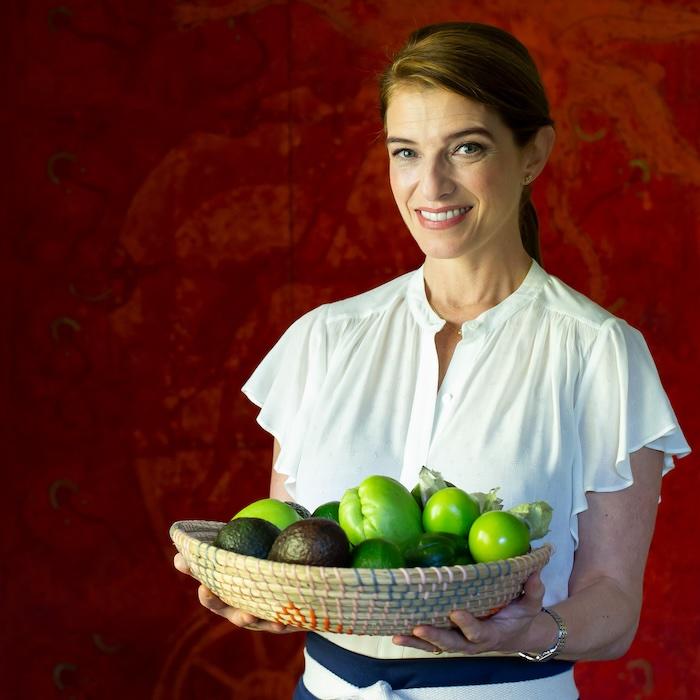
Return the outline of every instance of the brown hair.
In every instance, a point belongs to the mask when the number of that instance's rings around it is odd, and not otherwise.
[[[548,101],[537,68],[526,47],[508,32],[493,26],[476,23],[453,22],[426,26],[413,32],[406,43],[380,77],[380,104],[381,118],[384,123],[390,98],[395,88],[407,84],[417,84],[446,89],[489,106],[494,109],[513,133],[516,144],[521,148],[531,141],[541,126],[555,126],[550,116]],[[528,184],[523,189],[520,205],[519,229],[524,248],[537,262],[541,262],[538,219],[531,197],[531,190]]]

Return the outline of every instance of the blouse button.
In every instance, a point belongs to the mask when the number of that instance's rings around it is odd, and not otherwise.
[[[443,402],[445,403],[449,403],[453,400],[454,396],[452,393],[447,393],[443,395]]]

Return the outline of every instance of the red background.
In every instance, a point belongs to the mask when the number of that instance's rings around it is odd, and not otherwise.
[[[369,288],[420,264],[420,257],[398,216],[389,191],[376,105],[375,72],[414,26],[456,18],[497,24],[515,33],[534,53],[551,100],[559,138],[550,164],[535,186],[546,268],[643,331],[689,442],[698,447],[697,382],[698,216],[700,85],[700,15],[694,1],[497,1],[467,13],[464,2],[212,0],[168,2],[69,0],[64,6],[36,0],[10,3],[3,29],[9,111],[3,113],[9,160],[3,241],[5,329],[10,405],[6,422],[5,524],[2,530],[3,698],[277,699],[287,697],[301,668],[300,635],[273,637],[240,631],[197,606],[194,582],[174,572],[167,526],[179,518],[227,519],[244,504],[266,494],[271,445],[239,387],[285,328],[307,308]],[[614,662],[577,665],[582,698],[693,698],[700,684],[695,455],[664,480],[663,501],[649,564],[642,624],[630,653]]]

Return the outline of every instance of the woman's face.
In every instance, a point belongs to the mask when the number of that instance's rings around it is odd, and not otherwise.
[[[443,89],[411,87],[397,88],[390,99],[386,115],[387,146],[390,160],[390,181],[394,197],[405,223],[424,254],[429,257],[444,259],[491,251],[503,251],[505,247],[520,246],[519,225],[519,202],[526,169],[523,151],[516,146],[512,133],[495,112],[483,104]]]

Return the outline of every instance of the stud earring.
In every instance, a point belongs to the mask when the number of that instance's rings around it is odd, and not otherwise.
[[[523,181],[523,185],[527,185],[534,179],[532,175],[526,175]]]

